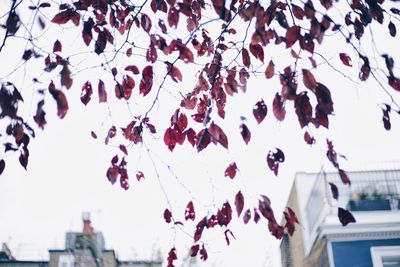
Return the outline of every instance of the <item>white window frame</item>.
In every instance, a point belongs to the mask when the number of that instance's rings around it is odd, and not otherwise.
[[[73,255],[60,255],[59,258],[59,262],[58,267],[63,267],[65,266],[70,267],[74,267],[75,260]]]
[[[382,259],[383,257],[392,256],[396,256],[400,255],[400,246],[376,246],[370,248],[373,267],[383,267],[383,263]]]

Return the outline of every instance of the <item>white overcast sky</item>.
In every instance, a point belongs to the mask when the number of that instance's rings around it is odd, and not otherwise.
[[[47,124],[44,131],[36,129],[37,137],[31,141],[28,171],[19,166],[17,155],[6,154],[6,170],[0,177],[0,242],[7,242],[17,257],[25,259],[47,259],[47,249],[63,248],[65,231],[81,231],[81,212],[91,211],[94,228],[105,235],[106,247],[115,249],[121,258],[150,259],[159,248],[165,258],[174,241],[178,249],[178,257],[183,258],[193,241],[185,232],[172,230],[163,220],[162,213],[170,201],[177,219],[183,220],[184,208],[188,201],[194,200],[198,218],[215,211],[228,199],[233,204],[233,197],[240,188],[250,208],[257,203],[257,196],[262,193],[270,197],[278,219],[285,205],[295,171],[318,171],[321,167],[330,168],[325,156],[325,137],[333,139],[336,150],[347,157],[348,161],[340,161],[345,169],[378,168],[399,165],[399,148],[400,118],[392,113],[392,131],[386,131],[382,126],[380,104],[389,100],[375,82],[353,83],[333,70],[319,57],[314,57],[320,65],[314,73],[317,80],[330,87],[335,105],[335,115],[330,118],[330,132],[310,130],[317,136],[317,143],[312,147],[306,145],[293,108],[289,107],[286,120],[279,124],[272,114],[272,98],[280,87],[277,80],[268,82],[262,77],[251,80],[246,94],[240,93],[228,101],[226,122],[218,121],[229,134],[230,149],[228,153],[220,146],[213,146],[198,154],[186,145],[177,147],[171,154],[162,142],[162,135],[176,106],[168,105],[179,100],[178,91],[192,86],[193,74],[183,63],[179,65],[184,75],[184,82],[178,85],[169,81],[162,92],[160,102],[151,115],[155,122],[159,121],[159,134],[154,138],[147,136],[145,145],[131,148],[127,157],[131,188],[126,192],[116,184],[112,186],[105,176],[111,157],[119,152],[117,147],[104,147],[104,137],[110,125],[123,126],[127,124],[128,108],[113,101],[108,105],[98,104],[96,93],[86,108],[79,100],[81,86],[88,78],[95,86],[100,75],[105,74],[99,69],[86,70],[75,77],[73,88],[67,92],[70,108],[66,117],[60,121],[56,116],[55,104],[51,96],[46,96]],[[280,266],[278,252],[279,242],[270,236],[265,221],[245,226],[235,220],[230,227],[236,238],[229,247],[226,246],[222,230],[218,229],[205,236],[211,259],[203,265],[238,266]],[[23,90],[26,107],[23,114],[34,115],[37,101],[28,76],[35,72],[41,73],[41,65],[36,69],[29,63],[11,76]],[[335,45],[336,37],[331,37],[331,43],[326,50],[320,50],[335,67],[357,81],[359,62],[354,61],[352,69],[342,65],[338,56],[339,51],[356,58],[349,48]],[[10,38],[0,57],[0,62],[11,62],[0,66],[0,79],[19,65],[20,52],[24,50],[25,42]],[[62,35],[53,27],[42,44],[49,50],[56,37],[66,43],[64,49],[72,53],[83,49],[80,34]],[[275,177],[266,165],[265,156],[275,146],[285,151],[286,161],[280,167],[279,176]],[[266,120],[258,126],[252,114],[252,105],[263,97],[269,110]],[[291,60],[289,55],[266,49],[266,63],[272,58],[281,70]],[[240,116],[245,116],[252,135],[249,145],[245,145],[239,134]],[[233,181],[223,176],[225,168],[235,160],[240,171]],[[395,50],[395,38],[379,43],[381,53]],[[84,55],[74,59],[75,69],[94,64]],[[135,111],[144,99],[135,92],[130,103]],[[133,178],[136,170],[144,171],[145,179],[139,183]],[[193,235],[194,224],[188,223],[184,230]],[[45,83],[33,85],[34,90],[48,87]],[[108,83],[109,99],[114,98],[112,87]],[[58,84],[58,68],[52,76]],[[5,14],[6,6],[0,3],[1,14]],[[92,130],[100,137],[95,140],[90,135]],[[306,64],[308,55],[304,54],[302,63]],[[398,52],[393,58],[400,60]],[[399,95],[392,91],[398,101]]]

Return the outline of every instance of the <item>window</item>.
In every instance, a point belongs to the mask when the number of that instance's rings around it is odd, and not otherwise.
[[[60,255],[59,258],[59,262],[58,267],[74,267],[74,256],[72,255]]]
[[[371,247],[371,254],[373,265],[373,267],[400,267],[400,246],[380,246],[378,247]]]

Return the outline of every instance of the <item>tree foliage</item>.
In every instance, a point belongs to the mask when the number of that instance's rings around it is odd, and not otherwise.
[[[253,104],[252,113],[257,124],[262,124],[268,115],[283,123],[288,116],[296,116],[306,143],[312,146],[317,140],[311,133],[324,128],[329,129],[330,119],[334,112],[334,103],[331,90],[340,84],[325,85],[316,74],[320,64],[329,64],[331,72],[338,72],[346,78],[352,79],[340,68],[357,69],[359,81],[375,80],[378,86],[388,97],[388,103],[382,103],[382,126],[389,131],[391,127],[390,114],[400,112],[395,100],[400,90],[400,82],[392,56],[388,54],[378,55],[365,48],[375,44],[371,31],[384,28],[388,40],[395,43],[400,13],[395,1],[373,0],[334,1],[328,0],[312,1],[188,0],[146,0],[138,1],[92,0],[66,1],[58,5],[54,2],[39,1],[35,4],[12,0],[3,12],[1,53],[14,38],[27,45],[20,51],[15,51],[15,55],[20,56],[21,65],[28,65],[31,61],[40,62],[41,70],[32,74],[32,84],[46,85],[36,92],[31,103],[23,98],[21,85],[9,75],[3,77],[0,93],[0,106],[1,132],[5,153],[18,153],[20,164],[26,169],[29,161],[29,142],[35,135],[34,127],[45,129],[47,112],[55,112],[61,120],[67,115],[70,108],[68,98],[69,90],[81,90],[80,100],[84,105],[107,104],[111,102],[129,106],[136,102],[131,119],[122,125],[110,125],[106,131],[105,145],[116,144],[117,151],[109,167],[105,168],[105,175],[112,184],[119,182],[122,188],[129,189],[128,147],[141,146],[145,139],[160,135],[160,140],[172,153],[179,146],[188,146],[199,152],[208,149],[212,144],[228,151],[231,133],[224,129],[226,106],[230,99],[252,93],[248,86],[249,80],[258,79],[265,83],[276,81],[281,85],[272,98],[261,99]],[[285,224],[280,226],[275,216],[269,198],[262,194],[256,207],[247,206],[240,189],[233,200],[228,200],[206,216],[196,213],[196,202],[189,201],[183,214],[185,221],[191,220],[196,222],[193,236],[192,257],[199,253],[202,260],[207,260],[207,251],[202,239],[203,231],[221,226],[228,246],[234,235],[228,227],[236,212],[246,225],[253,217],[255,224],[263,217],[267,221],[269,232],[280,239],[286,231],[291,235],[299,221],[291,208],[284,212]],[[76,77],[83,76],[85,69],[76,62],[80,52],[93,57],[99,75],[90,77],[82,84],[76,84]],[[265,155],[265,167],[277,175],[286,153],[279,148],[272,147]],[[338,171],[343,184],[351,184],[346,172],[342,169],[332,141],[326,138],[326,157]],[[192,82],[190,88],[180,89],[178,101],[161,101],[160,96],[169,82],[179,85],[184,81]],[[319,51],[332,45],[331,37],[341,41],[345,51],[338,53],[335,60],[343,66],[335,66]],[[165,128],[152,122],[157,122],[156,105],[168,106],[171,113]],[[244,118],[237,129],[246,145],[252,141],[252,130]],[[168,207],[163,215],[166,222],[178,227],[184,224]],[[228,163],[224,175],[233,180],[240,168],[235,162]],[[355,221],[347,210],[338,208],[339,218],[343,225]],[[71,50],[71,40],[59,29],[73,32],[74,43],[80,43],[82,51]],[[26,105],[33,105],[37,108],[33,117],[23,116],[20,110]],[[168,254],[168,265],[172,266],[177,257],[177,250],[173,247]],[[51,95],[55,102],[57,111],[48,106],[46,95]],[[339,193],[335,184],[329,184],[333,195],[337,200]],[[285,58],[272,58],[270,51],[279,51]],[[138,181],[145,179],[144,173],[138,170],[135,175]],[[6,169],[6,161],[0,159],[0,174]],[[49,35],[46,31],[56,31],[59,35]],[[96,139],[98,134],[91,132],[92,137]],[[196,71],[188,75],[189,69]]]

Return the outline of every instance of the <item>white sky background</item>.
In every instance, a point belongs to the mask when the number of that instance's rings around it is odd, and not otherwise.
[[[70,109],[63,120],[57,119],[55,101],[47,94],[45,107],[47,123],[44,131],[36,130],[37,137],[31,141],[28,172],[18,165],[18,155],[6,154],[6,170],[0,177],[0,241],[8,243],[17,256],[27,259],[44,259],[48,257],[47,249],[64,248],[64,235],[67,230],[81,231],[81,211],[91,211],[94,228],[104,233],[107,248],[114,248],[122,259],[148,259],[160,248],[164,258],[175,241],[179,258],[183,258],[188,248],[192,245],[192,238],[177,229],[176,234],[164,221],[161,214],[168,205],[160,184],[166,192],[176,218],[182,221],[186,203],[193,199],[197,215],[196,222],[209,211],[213,213],[228,199],[233,206],[235,193],[240,189],[245,197],[245,208],[256,206],[258,194],[270,196],[278,220],[286,202],[295,171],[318,171],[322,165],[327,168],[325,136],[334,140],[335,149],[349,159],[341,162],[345,169],[370,168],[389,162],[398,163],[400,123],[399,116],[391,113],[392,130],[388,132],[382,126],[380,104],[390,102],[374,82],[354,84],[326,65],[322,64],[313,72],[317,80],[330,88],[335,106],[335,116],[330,116],[330,131],[309,129],[317,138],[317,144],[310,148],[303,140],[303,135],[292,107],[287,107],[287,117],[283,123],[278,123],[272,114],[272,98],[280,88],[277,77],[267,82],[262,74],[259,79],[250,79],[247,93],[229,97],[225,122],[216,119],[216,123],[222,126],[230,139],[228,154],[221,146],[210,145],[204,152],[197,153],[186,143],[170,153],[162,140],[164,129],[169,126],[169,118],[177,106],[169,104],[180,100],[178,92],[193,88],[193,73],[184,63],[179,62],[178,66],[184,74],[184,83],[176,84],[169,79],[161,94],[161,101],[150,115],[159,133],[155,139],[147,135],[143,140],[150,150],[151,159],[145,146],[134,146],[129,150],[128,169],[130,177],[130,189],[126,192],[117,185],[111,186],[105,175],[111,159],[118,151],[118,142],[110,142],[114,146],[104,147],[104,138],[110,126],[124,127],[129,121],[129,109],[120,101],[115,101],[113,88],[101,68],[85,70],[74,77],[74,86],[67,93]],[[229,227],[237,238],[227,248],[222,229],[206,230],[203,236],[210,258],[203,266],[281,266],[278,252],[279,242],[269,235],[265,220],[245,226],[235,219]],[[63,42],[63,56],[86,50],[78,31],[74,31],[72,24],[68,24],[60,36],[58,25],[52,25],[41,46],[49,52],[56,38]],[[32,103],[22,112],[32,117],[36,111],[37,96],[31,91],[31,75],[42,74],[42,63],[40,58],[38,64],[28,61],[25,76],[23,67],[10,78],[22,89],[26,103]],[[20,39],[10,38],[0,56],[0,78],[18,66],[26,43]],[[325,40],[326,50],[320,50],[333,65],[357,81],[359,62],[353,61],[354,68],[344,67],[336,53],[346,52],[355,60],[355,56],[349,48],[338,46],[335,37]],[[268,150],[278,147],[285,151],[286,161],[280,167],[279,176],[275,177],[268,168],[265,160]],[[266,64],[272,58],[278,70],[282,70],[291,60],[288,49],[283,53],[268,46],[265,59]],[[258,126],[252,114],[252,105],[263,97],[269,111],[265,121]],[[381,36],[376,33],[375,37],[382,53],[396,50],[399,41],[386,33]],[[139,77],[135,76],[136,84],[130,103],[133,114],[147,109],[149,105],[138,93]],[[99,64],[90,61],[98,57],[92,54],[71,57],[72,71]],[[92,81],[94,92],[91,102],[85,107],[79,99],[82,84],[88,79]],[[97,82],[99,74],[106,83],[110,104],[97,104]],[[239,133],[240,116],[245,116],[253,137],[247,147]],[[225,168],[235,160],[240,172],[233,181],[223,176]],[[143,170],[146,179],[138,183],[134,177],[135,170]],[[50,74],[59,88],[58,68]],[[304,56],[300,63],[309,68],[308,54],[303,52]],[[34,90],[48,88],[47,79],[46,83],[33,85]],[[194,224],[189,222],[184,229],[193,235]],[[143,66],[143,58],[132,56],[138,66]],[[8,8],[2,1],[0,5],[1,16]],[[97,141],[90,136],[92,129],[98,136]],[[120,60],[121,71],[128,64]],[[396,61],[400,60],[398,52],[392,55]],[[319,56],[314,55],[318,63],[324,63]],[[252,56],[252,62],[255,66],[260,63]],[[161,65],[159,72],[164,74],[165,66]],[[304,88],[299,77],[299,91]],[[399,94],[389,88],[399,101]],[[153,160],[160,177],[155,174]],[[155,81],[153,91],[160,82]]]

